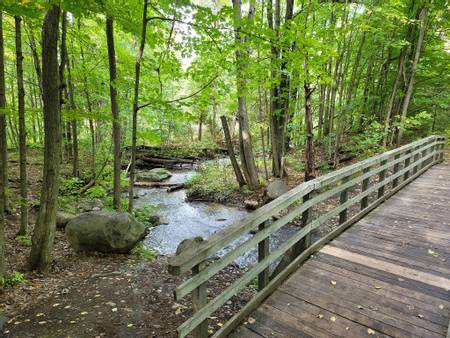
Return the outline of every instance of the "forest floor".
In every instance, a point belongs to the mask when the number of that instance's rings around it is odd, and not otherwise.
[[[46,275],[27,271],[26,262],[31,247],[22,245],[15,239],[19,226],[19,215],[12,202],[12,212],[7,219],[5,250],[10,271],[18,271],[24,275],[26,282],[0,289],[0,336],[11,337],[176,337],[176,328],[189,317],[191,300],[187,297],[183,302],[175,303],[173,299],[173,289],[182,282],[183,277],[174,277],[167,272],[167,258],[162,256],[151,261],[132,255],[78,254],[72,250],[62,231],[56,231],[53,263]],[[239,297],[230,301],[209,321],[211,329],[217,330],[221,324],[247,302],[254,292],[253,288],[247,288]],[[209,298],[218,294],[240,275],[243,271],[235,266],[230,266],[209,283]],[[28,167],[29,197],[35,199],[39,196],[41,181],[42,162],[37,159],[29,158]],[[11,196],[17,196],[18,180],[17,164],[11,155],[9,176],[10,178]],[[29,230],[31,233],[37,214],[36,210],[32,209],[29,216]]]

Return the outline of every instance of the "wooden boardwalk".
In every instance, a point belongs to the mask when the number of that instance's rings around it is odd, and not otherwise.
[[[232,337],[372,337],[445,337],[449,328],[450,308],[450,166],[441,164],[433,167],[364,218],[319,251],[294,273],[252,314],[250,319],[233,333]]]

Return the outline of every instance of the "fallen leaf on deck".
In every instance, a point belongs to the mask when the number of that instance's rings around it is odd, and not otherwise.
[[[329,319],[333,322],[337,321],[336,320],[336,317],[334,316],[333,316]]]
[[[369,335],[374,335],[375,333],[376,332],[372,329],[369,328],[368,327],[367,332]]]
[[[256,321],[254,318],[250,317],[248,319],[248,323],[250,324],[254,324]]]
[[[318,314],[318,316],[317,317],[321,319],[324,317],[323,314]]]

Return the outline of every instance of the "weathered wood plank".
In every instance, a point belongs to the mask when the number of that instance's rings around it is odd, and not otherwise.
[[[278,288],[255,313],[272,318],[286,312],[305,321],[309,319],[309,325],[319,330],[325,330],[333,336],[345,336],[337,326],[334,333],[315,315],[314,308],[327,314],[334,313],[337,320],[346,320],[378,330],[375,335],[384,334],[399,337],[446,337],[448,328],[450,301],[449,291],[450,223],[444,220],[450,219],[450,210],[447,203],[450,196],[450,187],[446,186],[450,179],[450,170],[442,170],[440,166],[432,169],[422,181],[422,177],[411,184],[396,197],[380,207],[369,216],[316,254]],[[430,167],[430,162],[422,168],[413,161],[410,166],[398,171],[396,177],[408,175],[407,181],[401,181],[393,191],[388,191],[385,195],[391,195],[413,180]],[[423,203],[421,192],[429,193],[434,169],[440,174],[441,185],[436,184],[442,197],[434,200],[430,198]],[[294,337],[291,326],[285,333],[286,337]],[[438,253],[437,258],[427,252],[430,247]],[[420,164],[432,157],[428,152]],[[310,252],[317,250],[317,243],[313,243]],[[386,197],[373,201],[379,205]],[[277,326],[277,332],[282,331],[282,326]],[[337,281],[335,287],[330,280]],[[299,327],[298,334],[304,333]],[[356,336],[364,336],[359,332]],[[274,312],[273,307],[280,311]]]

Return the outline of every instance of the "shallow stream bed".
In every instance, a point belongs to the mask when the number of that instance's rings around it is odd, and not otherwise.
[[[138,198],[134,201],[137,208],[149,205],[155,205],[156,213],[161,219],[161,224],[152,229],[144,241],[145,246],[154,250],[162,255],[173,255],[176,251],[178,245],[182,240],[198,236],[206,239],[214,233],[230,225],[246,216],[249,212],[245,209],[211,202],[190,202],[186,200],[186,190],[182,189],[174,192],[168,192],[163,188],[149,188],[135,187]],[[277,246],[293,234],[296,228],[287,226],[271,236],[270,241],[271,246]],[[172,171],[173,176],[166,180],[167,183],[183,183],[196,174],[195,170]],[[256,249],[236,259],[235,263],[240,267],[244,267],[256,261]],[[219,255],[223,255],[252,235],[248,233],[219,252]]]

